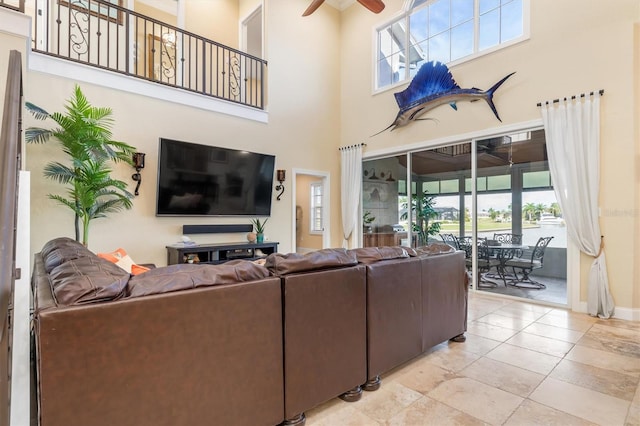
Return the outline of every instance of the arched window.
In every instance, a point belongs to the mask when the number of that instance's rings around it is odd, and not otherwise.
[[[529,35],[528,14],[530,0],[408,0],[405,12],[391,22],[385,24],[377,29],[376,91],[410,80],[425,61],[436,61],[454,63],[465,61],[527,39]]]

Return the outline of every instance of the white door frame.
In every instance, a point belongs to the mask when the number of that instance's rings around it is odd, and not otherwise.
[[[296,184],[298,175],[307,175],[317,177],[322,179],[323,187],[323,245],[322,243],[323,248],[329,248],[331,244],[330,239],[331,234],[330,225],[330,186],[330,173],[322,171],[303,169],[293,168],[292,171],[293,176],[292,181],[292,189],[291,206],[292,218],[291,239],[292,252],[296,252],[297,247],[296,234],[296,225],[295,221],[296,213],[296,198],[297,191]]]

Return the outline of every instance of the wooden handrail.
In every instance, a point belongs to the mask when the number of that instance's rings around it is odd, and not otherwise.
[[[9,403],[10,399],[10,378],[12,335],[13,293],[16,273],[15,262],[18,183],[18,176],[21,166],[21,145],[20,141],[21,125],[22,84],[21,53],[13,49],[10,53],[0,140],[0,196],[3,201],[0,206],[0,369],[0,426],[9,425],[10,419]]]

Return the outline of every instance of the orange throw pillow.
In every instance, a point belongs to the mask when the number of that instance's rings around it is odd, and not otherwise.
[[[123,248],[119,248],[113,252],[107,253],[98,253],[97,256],[104,259],[114,263],[126,271],[134,275],[137,275],[148,271],[149,268],[136,264],[126,252]]]

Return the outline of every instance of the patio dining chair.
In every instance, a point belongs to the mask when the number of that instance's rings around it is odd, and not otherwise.
[[[522,234],[504,233],[494,233],[493,239],[501,243],[502,244],[522,244]]]
[[[449,233],[441,234],[443,233],[439,234],[444,243],[445,243],[449,245],[458,250],[460,250],[457,239],[456,238],[453,234]]]
[[[511,259],[505,262],[505,266],[511,268],[513,272],[514,278],[509,281],[509,285],[522,288],[539,289],[545,289],[546,285],[530,278],[530,274],[535,270],[543,267],[543,262],[545,251],[550,242],[555,237],[540,237],[535,246],[530,252],[528,256],[524,256]]]
[[[491,270],[500,266],[500,261],[491,255],[491,251],[485,239],[479,242],[477,249],[477,269],[479,277],[478,284],[478,288],[494,288],[498,286],[496,281],[486,279],[491,277]],[[469,255],[466,261],[468,269],[472,269],[472,260],[471,237],[466,237],[470,239],[468,244],[469,250]]]

